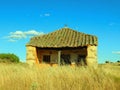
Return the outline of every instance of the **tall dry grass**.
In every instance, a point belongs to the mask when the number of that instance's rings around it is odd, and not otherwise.
[[[112,72],[114,72],[114,70],[112,71],[108,68],[100,67],[96,69],[85,67],[71,67],[67,66],[61,67],[50,67],[42,68],[34,66],[35,67],[30,67],[26,65],[16,64],[0,64],[0,90],[117,90],[117,89],[119,90],[119,86],[114,79],[115,76],[116,78],[116,75],[112,75]],[[120,77],[120,76],[118,77],[119,79]],[[109,69],[109,73],[108,71]]]

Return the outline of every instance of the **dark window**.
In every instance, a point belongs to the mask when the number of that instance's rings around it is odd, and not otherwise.
[[[43,55],[43,62],[48,63],[50,63],[50,55]]]
[[[71,64],[70,59],[70,55],[68,54],[62,54],[61,57],[61,63],[62,65],[67,64],[65,65]]]
[[[86,56],[84,55],[78,55],[78,58],[76,64],[79,65],[86,65]]]

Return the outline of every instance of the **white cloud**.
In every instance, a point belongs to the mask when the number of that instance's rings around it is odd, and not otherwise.
[[[114,51],[111,53],[116,54],[120,54],[120,51]]]
[[[9,34],[8,38],[15,39],[19,39],[26,38],[26,34],[24,32],[20,31],[15,31],[17,32],[10,32],[10,34]]]
[[[41,17],[45,16],[43,17],[48,17],[52,14],[48,13],[43,13],[45,14],[40,14]]]
[[[14,42],[18,40],[23,39],[24,39],[34,36],[39,35],[43,35],[44,33],[43,32],[39,32],[35,30],[31,30],[27,31],[20,31],[10,32],[8,36],[4,38],[7,38],[9,40],[7,41]]]
[[[45,13],[44,16],[50,16],[50,13]]]
[[[16,40],[12,39],[7,40],[10,42],[16,42]]]
[[[34,30],[29,30],[31,31],[23,32],[27,35],[40,35],[45,33],[42,32],[38,32]]]

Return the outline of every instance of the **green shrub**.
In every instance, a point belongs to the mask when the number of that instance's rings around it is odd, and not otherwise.
[[[120,63],[120,60],[116,61],[119,63]]]
[[[110,63],[110,61],[105,61],[105,63]]]
[[[1,54],[0,55],[0,62],[12,62],[16,63],[19,62],[19,57],[14,54],[7,53],[3,53]]]

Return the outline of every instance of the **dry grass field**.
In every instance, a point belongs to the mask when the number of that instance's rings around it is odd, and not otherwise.
[[[0,90],[120,90],[120,66],[116,65],[112,65],[108,64],[104,65],[100,65],[99,67],[95,69],[87,67],[72,67],[68,66],[56,67],[51,67],[41,68],[37,66],[31,67],[28,66],[24,64],[0,64]]]

